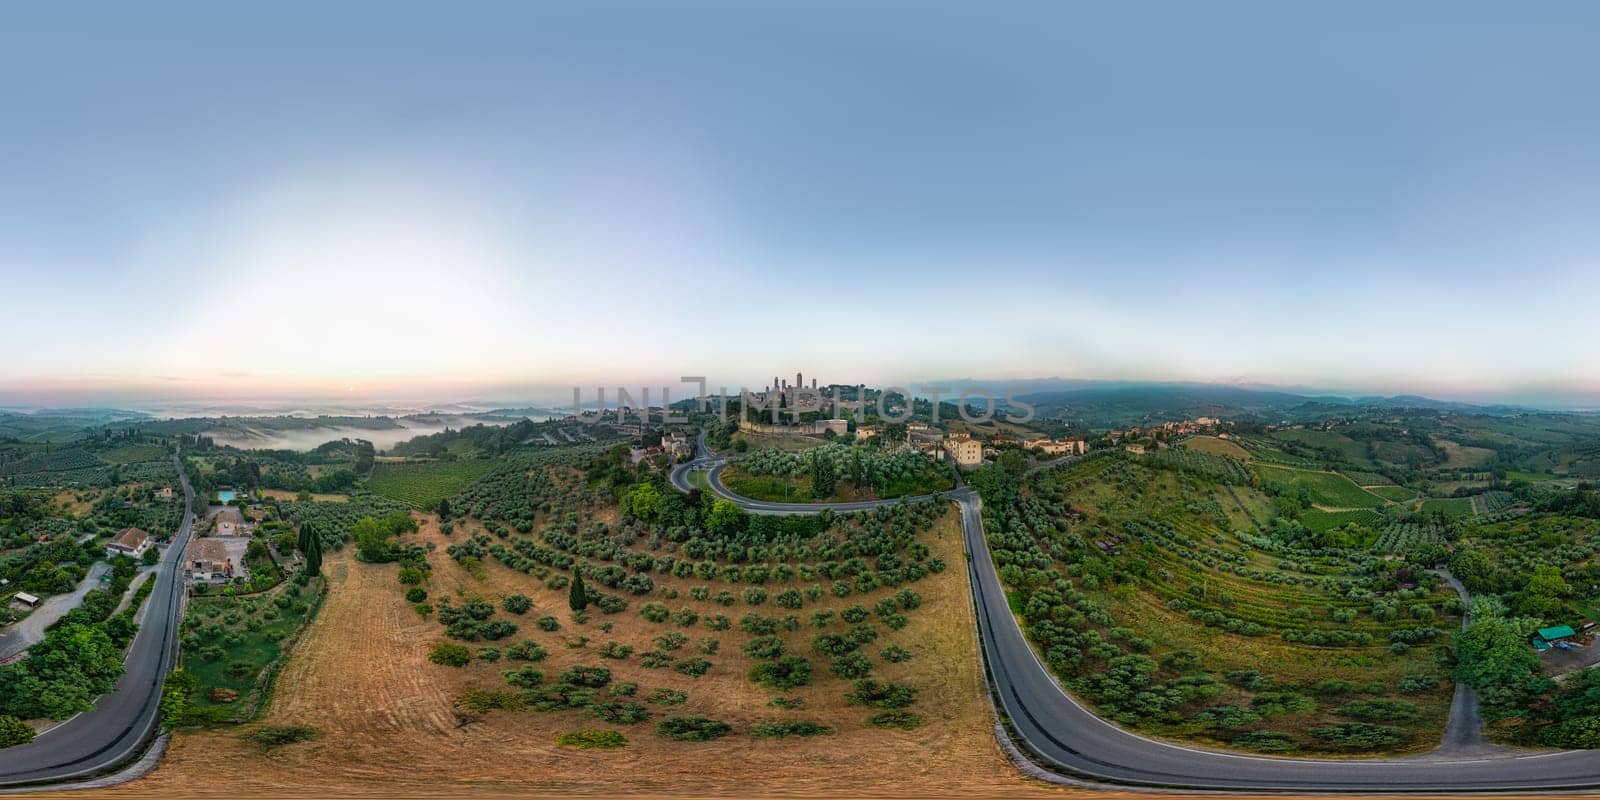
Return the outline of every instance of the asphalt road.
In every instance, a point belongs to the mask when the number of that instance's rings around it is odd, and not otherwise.
[[[1031,759],[1047,769],[1105,785],[1229,791],[1273,791],[1311,793],[1412,793],[1564,790],[1600,788],[1600,751],[1489,752],[1479,747],[1449,748],[1422,756],[1389,759],[1321,760],[1241,755],[1169,743],[1134,734],[1100,718],[1070,697],[1036,656],[1010,610],[986,543],[979,497],[965,487],[945,494],[959,505],[969,559],[969,572],[985,661],[996,699],[1009,721],[1014,738]],[[713,490],[749,511],[763,514],[815,513],[823,509],[847,511],[901,502],[897,500],[842,504],[792,504],[759,502],[731,494],[711,480]],[[714,476],[721,462],[703,446],[696,459],[673,470],[673,485],[688,492],[687,474],[691,469],[710,467]]]
[[[180,466],[180,477],[185,496],[185,511],[182,523],[157,569],[154,588],[142,612],[141,624],[125,660],[126,672],[112,692],[98,699],[94,708],[42,733],[31,744],[0,750],[0,786],[51,782],[83,777],[113,770],[138,754],[158,728],[162,681],[176,660],[178,617],[181,610],[183,591],[180,566],[183,549],[191,533],[194,517],[190,509],[193,492]]]

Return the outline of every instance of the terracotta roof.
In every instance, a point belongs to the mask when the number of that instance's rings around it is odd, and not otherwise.
[[[197,562],[205,562],[215,565],[222,565],[229,561],[227,549],[223,542],[209,537],[191,540],[185,551],[185,561],[190,563]]]
[[[110,543],[129,550],[136,549],[149,539],[149,534],[141,529],[129,527],[123,530],[116,535]]]

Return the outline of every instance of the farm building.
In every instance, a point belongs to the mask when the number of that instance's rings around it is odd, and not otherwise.
[[[234,575],[235,569],[226,547],[221,541],[213,538],[204,538],[191,541],[184,552],[185,572],[193,582],[213,582],[230,580]]]
[[[1572,627],[1563,625],[1543,628],[1539,629],[1531,642],[1536,651],[1544,651],[1556,647],[1561,647],[1568,644],[1568,640],[1576,636],[1576,632]]]
[[[24,592],[19,592],[12,597],[13,603],[24,608],[35,608],[41,600],[38,596]]]
[[[152,543],[150,535],[141,529],[129,527],[121,531],[104,547],[108,557],[123,555],[136,558],[143,555],[149,548]]]

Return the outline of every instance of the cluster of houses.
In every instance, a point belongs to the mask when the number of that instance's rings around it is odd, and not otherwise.
[[[1113,430],[1107,433],[1107,438],[1113,442],[1144,439],[1163,438],[1174,436],[1216,433],[1225,424],[1220,419],[1202,416],[1194,419],[1156,423],[1144,426],[1135,426],[1125,429]]]

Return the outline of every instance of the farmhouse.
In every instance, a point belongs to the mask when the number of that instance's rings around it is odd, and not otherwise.
[[[1129,443],[1124,446],[1125,451],[1131,454],[1138,455],[1143,455],[1146,451],[1146,446],[1141,443]]]
[[[143,555],[149,548],[152,543],[150,535],[141,529],[129,527],[121,531],[110,541],[105,545],[105,551],[108,557],[123,555],[136,558]]]
[[[172,499],[174,496],[174,492],[172,486],[165,486],[155,492],[155,496],[160,499]]]
[[[216,582],[230,580],[234,575],[235,571],[233,563],[223,542],[212,538],[193,539],[187,547],[184,554],[185,573],[192,582]]]
[[[1064,439],[1036,438],[1023,441],[1024,449],[1037,449],[1047,454],[1083,454],[1087,449],[1087,443],[1082,438]]]

